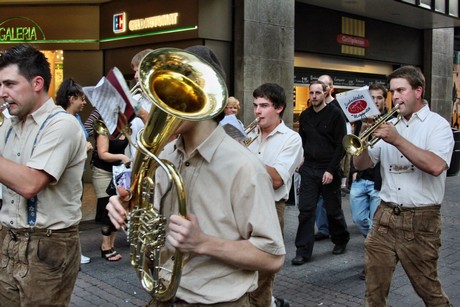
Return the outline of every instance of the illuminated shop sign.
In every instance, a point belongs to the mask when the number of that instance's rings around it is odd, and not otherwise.
[[[128,21],[125,12],[121,13],[113,14],[113,33],[121,33],[126,32],[126,25],[128,25],[128,29],[133,32],[138,31],[152,29],[160,28],[178,24],[178,19],[179,13],[177,12],[149,17],[137,19],[133,19]]]
[[[340,44],[355,46],[360,47],[367,48],[369,44],[367,39],[361,37],[346,35],[340,34],[338,35],[337,36],[337,42]]]
[[[176,25],[178,22],[178,15],[180,15],[177,12],[173,13],[167,14],[138,19],[134,19],[129,21],[129,25],[128,26],[130,31],[135,31],[151,29],[168,26],[172,25]]]
[[[122,33],[126,32],[126,13],[124,12],[122,13],[118,13],[113,15],[113,32],[116,33]]]
[[[12,17],[0,22],[0,42],[16,42],[32,41],[45,40],[45,36],[42,30],[39,25],[32,20],[26,17]]]

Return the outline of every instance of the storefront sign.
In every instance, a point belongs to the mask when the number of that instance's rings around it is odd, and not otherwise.
[[[319,76],[327,74],[333,77],[333,82],[334,86],[339,86],[352,88],[361,87],[372,83],[386,85],[386,76],[384,75],[353,72],[339,71],[322,70],[300,67],[294,67],[294,84],[300,84],[309,85],[311,81],[318,80]]]
[[[126,32],[126,13],[124,12],[122,13],[118,13],[113,15],[113,32],[116,33],[122,33]]]
[[[155,16],[139,19],[134,19],[129,21],[128,27],[130,31],[138,31],[157,28],[175,25],[178,23],[178,19],[179,13],[175,12],[174,13],[166,14]]]
[[[367,39],[360,37],[353,36],[341,34],[337,35],[337,42],[342,45],[347,45],[359,47],[367,48],[369,44]]]
[[[0,22],[0,42],[31,41],[44,40],[45,36],[41,28],[32,20],[26,17],[12,17]]]

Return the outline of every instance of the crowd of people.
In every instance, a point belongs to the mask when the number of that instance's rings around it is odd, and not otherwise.
[[[285,298],[272,296],[275,275],[284,264],[286,252],[283,238],[285,206],[290,194],[294,172],[300,173],[298,228],[295,241],[296,255],[290,264],[303,265],[312,260],[314,242],[319,238],[314,228],[321,203],[324,208],[327,232],[322,238],[330,238],[334,245],[332,255],[344,254],[350,237],[341,204],[343,188],[350,186],[350,207],[353,220],[364,236],[365,260],[362,276],[366,284],[365,303],[370,306],[385,306],[395,265],[400,262],[415,290],[427,306],[449,306],[449,299],[443,290],[437,272],[441,234],[440,207],[444,196],[446,172],[450,162],[454,143],[448,121],[430,110],[424,98],[425,78],[418,68],[404,65],[387,76],[393,104],[399,108],[398,125],[395,118],[383,123],[371,135],[381,140],[354,157],[346,152],[341,142],[351,125],[333,97],[333,78],[327,75],[311,82],[309,88],[310,106],[300,114],[298,133],[285,125],[282,117],[287,106],[285,90],[277,83],[264,83],[253,90],[253,110],[257,126],[246,135],[252,142],[246,143],[226,133],[224,116],[237,116],[240,109],[239,101],[232,96],[213,117],[198,121],[184,120],[158,155],[173,166],[183,181],[187,211],[185,217],[179,214],[175,187],[169,192],[170,181],[163,171],[154,174],[156,204],[161,202],[167,221],[166,247],[161,280],[167,280],[176,250],[183,254],[183,265],[179,285],[172,299],[165,301],[154,296],[147,306],[263,306],[290,306]],[[64,80],[54,100],[48,93],[51,80],[50,65],[41,51],[24,43],[0,53],[0,94],[12,116],[0,128],[0,162],[3,205],[0,210],[0,300],[7,305],[68,305],[81,263],[89,261],[81,253],[78,226],[81,219],[82,181],[87,155],[92,152],[91,172],[97,198],[96,221],[101,223],[101,257],[108,261],[119,261],[121,257],[114,245],[117,229],[127,227],[130,204],[134,191],[118,186],[116,191],[109,191],[114,166],[123,165],[129,167],[136,155],[129,151],[129,138],[123,135],[114,139],[94,127],[94,123],[103,120],[96,109],[83,124],[79,115],[87,100],[81,86],[71,78]],[[219,60],[212,50],[204,46],[192,46],[185,50],[208,64],[218,78],[225,80],[226,74]],[[370,85],[369,93],[383,115],[388,90],[380,85]],[[150,104],[145,100],[139,108],[136,130],[141,129],[148,120]],[[133,57],[132,64],[136,79],[141,58],[152,50],[146,50]],[[354,133],[359,134],[373,123],[357,121]],[[204,79],[190,75],[193,83],[201,84]],[[245,133],[243,124],[236,119],[237,129]],[[94,149],[88,139],[91,135],[95,140]]]

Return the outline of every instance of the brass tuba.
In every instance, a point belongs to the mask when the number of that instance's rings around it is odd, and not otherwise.
[[[174,184],[177,196],[179,215],[186,216],[186,201],[184,186],[179,173],[169,161],[159,159],[158,155],[184,120],[199,121],[214,117],[224,110],[227,98],[227,90],[223,78],[210,64],[191,53],[180,49],[162,48],[150,52],[142,60],[139,67],[139,80],[143,93],[153,103],[145,128],[139,132],[137,144],[138,149],[132,168],[130,209],[128,227],[128,240],[130,241],[131,263],[140,278],[143,287],[151,296],[160,301],[168,301],[174,297],[180,281],[183,259],[183,254],[176,250],[174,256],[174,262],[171,272],[171,277],[166,286],[159,276],[162,270],[169,271],[161,265],[160,253],[166,242],[166,217],[162,215],[163,209],[163,202],[155,207],[152,200],[154,192],[156,170],[161,167],[169,178],[169,190]]]

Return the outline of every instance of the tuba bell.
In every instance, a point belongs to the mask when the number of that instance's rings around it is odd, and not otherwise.
[[[131,188],[132,198],[130,199],[127,236],[130,243],[131,264],[135,269],[143,287],[153,298],[163,302],[173,298],[179,285],[183,262],[183,255],[178,250],[174,251],[174,262],[171,269],[163,267],[160,255],[166,244],[166,218],[163,214],[163,201],[154,207],[153,201],[155,189],[155,173],[158,168],[163,169],[169,180],[168,191],[174,186],[178,204],[178,214],[185,217],[187,213],[185,191],[181,176],[172,163],[157,157],[184,120],[199,121],[212,118],[224,110],[227,97],[227,90],[223,78],[210,64],[191,53],[180,49],[162,48],[150,52],[142,60],[139,66],[139,83],[143,93],[153,103],[144,129],[139,132],[138,136],[136,157],[132,167]],[[159,277],[162,271],[171,273],[170,281],[165,282]]]

